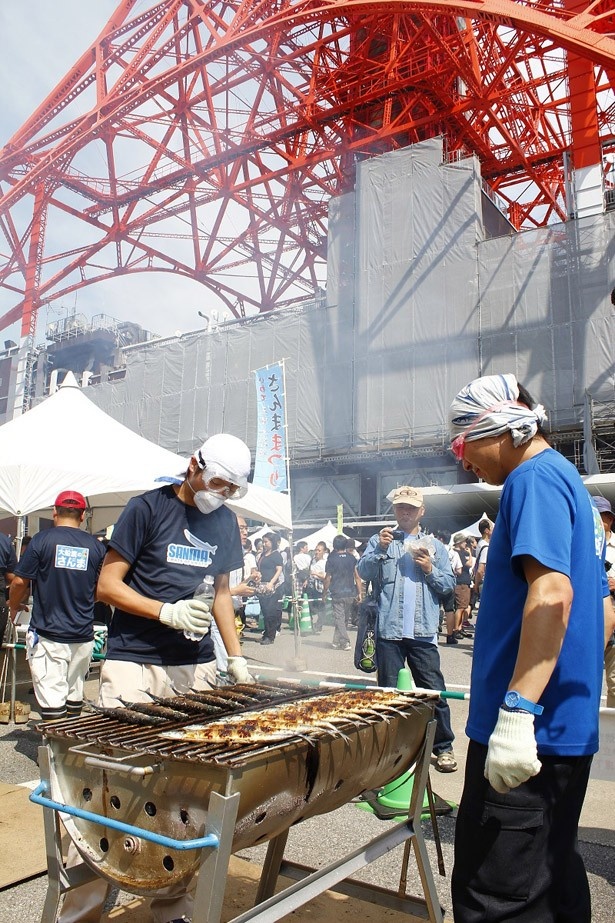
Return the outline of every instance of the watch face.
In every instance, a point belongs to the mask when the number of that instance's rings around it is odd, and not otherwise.
[[[505,697],[505,703],[508,707],[513,708],[517,706],[520,699],[520,695],[516,692],[512,691],[507,693]]]

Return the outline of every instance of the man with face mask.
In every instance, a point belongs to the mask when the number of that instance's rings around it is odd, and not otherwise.
[[[184,477],[130,500],[117,523],[100,573],[97,598],[116,606],[108,638],[108,655],[101,671],[99,705],[118,708],[119,700],[151,702],[148,692],[161,697],[176,695],[176,690],[205,689],[216,685],[216,660],[209,630],[213,615],[228,653],[228,677],[234,682],[252,682],[236,631],[233,603],[229,586],[229,572],[243,566],[242,545],[236,515],[224,505],[227,499],[245,495],[251,463],[249,448],[239,439],[226,433],[211,436],[192,457]],[[58,923],[80,923],[100,918],[109,887],[102,879],[69,891],[65,899]],[[151,900],[151,918],[154,923],[170,923],[190,918],[193,900],[184,883],[165,897]],[[206,600],[197,598],[205,575],[213,575],[215,594],[212,613]],[[71,845],[68,865],[76,865],[80,857]]]
[[[118,695],[127,700],[127,688],[141,701],[148,700],[147,692],[163,696],[173,694],[172,688],[206,687],[215,683],[215,658],[209,630],[212,614],[197,590],[206,575],[214,575],[215,597],[213,613],[229,656],[229,675],[236,683],[250,680],[236,633],[233,604],[229,586],[229,572],[242,566],[243,556],[237,518],[224,504],[227,499],[245,494],[251,461],[248,446],[232,435],[220,434],[210,437],[191,459],[184,479],[131,500],[115,526],[98,584],[98,597],[116,607],[109,635],[107,659],[101,673],[101,698],[108,699]]]

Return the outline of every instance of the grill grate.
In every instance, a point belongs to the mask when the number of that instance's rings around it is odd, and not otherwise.
[[[186,693],[194,707],[187,718],[184,713],[178,720],[156,718],[156,724],[144,714],[130,716],[131,708],[105,709],[98,713],[61,720],[41,727],[46,737],[67,740],[80,744],[94,744],[102,751],[116,749],[172,760],[222,763],[226,765],[239,765],[247,758],[266,751],[277,750],[300,743],[307,747],[316,744],[319,738],[353,734],[359,725],[352,711],[345,716],[343,710],[335,715],[335,726],[322,727],[315,715],[315,724],[308,734],[290,734],[285,739],[214,743],[188,739],[170,739],[165,735],[170,731],[180,731],[196,724],[203,726],[229,716],[251,715],[269,707],[316,698],[341,696],[339,690],[302,688],[288,683],[274,683],[225,687],[197,693]],[[363,726],[387,720],[387,709],[409,718],[417,700],[431,699],[434,695],[382,690],[376,688],[350,693],[361,700],[361,722]],[[166,709],[181,709],[181,700],[155,698],[156,706]]]

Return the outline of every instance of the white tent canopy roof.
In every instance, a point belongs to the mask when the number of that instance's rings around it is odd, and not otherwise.
[[[455,534],[460,532],[467,536],[472,536],[478,538],[482,537],[481,536],[478,526],[481,521],[485,519],[492,521],[490,516],[486,513],[483,513],[476,521],[467,526],[455,530]],[[451,536],[451,545],[452,541],[453,536]]]
[[[427,521],[436,516],[442,518],[451,517],[456,521],[473,520],[477,523],[485,517],[494,522],[497,515],[502,487],[481,482],[468,484],[460,484],[445,487],[433,486],[421,488],[424,495]],[[583,483],[592,496],[602,495],[615,504],[615,473],[582,476]],[[454,532],[461,531],[468,532],[471,526],[449,530]],[[483,513],[479,516],[482,509]]]
[[[276,527],[292,529],[291,504],[289,495],[280,492],[269,490],[254,484],[250,484],[246,495],[239,500],[226,502],[235,513],[249,518],[271,523]]]
[[[89,529],[95,531],[115,522],[127,500],[143,491],[161,486],[158,477],[178,475],[187,468],[187,460],[145,439],[112,418],[94,404],[78,385],[73,373],[68,373],[57,392],[24,414],[0,427],[0,510],[19,516],[50,509],[60,491],[70,489],[78,491],[86,497],[93,511]],[[245,497],[229,505],[236,513],[290,527],[290,501],[288,496],[251,485]]]
[[[97,407],[79,387],[73,374],[69,373],[57,392],[29,411],[0,427],[0,508],[18,516],[51,507],[58,493],[66,488],[80,491],[95,507],[97,496],[107,496],[102,505],[122,506],[131,495],[156,486],[156,478],[162,475],[174,475],[186,467],[186,460],[150,442],[116,421]]]
[[[254,549],[254,542],[269,532],[277,532],[278,530],[276,525],[270,525],[266,521],[264,526],[249,535],[249,538]],[[280,539],[279,550],[283,550],[289,547],[289,543],[287,539],[281,536]],[[251,518],[263,518],[256,516],[251,516]]]

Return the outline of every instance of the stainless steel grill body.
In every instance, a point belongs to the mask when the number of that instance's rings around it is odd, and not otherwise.
[[[50,753],[51,797],[58,802],[178,840],[191,840],[202,836],[207,827],[209,801],[212,791],[225,796],[240,795],[232,847],[234,851],[271,839],[303,819],[334,810],[362,792],[385,785],[415,763],[424,740],[426,728],[434,709],[433,698],[395,694],[395,709],[359,722],[350,718],[339,723],[340,734],[317,731],[308,739],[294,738],[271,745],[256,744],[234,747],[165,740],[156,729],[116,727],[117,723],[102,716],[72,719],[49,726],[45,731]],[[62,821],[86,862],[106,879],[133,893],[165,895],[197,870],[200,860],[199,850],[178,851],[88,820],[64,815]]]

